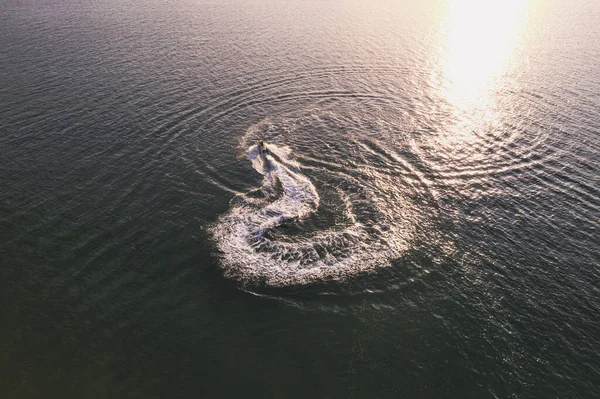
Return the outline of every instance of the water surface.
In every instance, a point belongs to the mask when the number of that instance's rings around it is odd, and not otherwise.
[[[600,288],[600,179],[600,73],[600,6],[590,1],[332,1],[302,0],[133,2],[60,0],[49,3],[11,0],[0,6],[0,316],[0,396],[9,398],[186,397],[500,397],[598,397],[600,376]],[[269,154],[257,154],[256,139],[266,140]]]

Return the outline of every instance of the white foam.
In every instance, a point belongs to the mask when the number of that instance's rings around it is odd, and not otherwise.
[[[291,159],[291,149],[268,144],[269,153],[261,153],[257,145],[249,146],[245,156],[252,162],[253,168],[263,175],[262,196],[242,195],[233,202],[229,211],[220,217],[216,225],[210,229],[219,251],[224,275],[246,284],[257,283],[276,286],[307,284],[316,280],[342,278],[387,264],[395,252],[386,240],[385,234],[373,235],[373,227],[369,230],[352,215],[352,200],[345,198],[345,212],[350,212],[351,225],[316,233],[308,237],[287,237],[283,239],[270,238],[268,232],[274,231],[283,224],[306,218],[317,211],[320,199],[315,187],[309,178],[301,173],[299,165]]]

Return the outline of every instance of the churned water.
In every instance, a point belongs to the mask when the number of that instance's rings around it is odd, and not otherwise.
[[[69,1],[7,1],[0,7],[0,398],[196,398],[200,397],[437,398],[595,398],[600,396],[600,12],[598,2],[579,0],[286,1],[282,0]]]

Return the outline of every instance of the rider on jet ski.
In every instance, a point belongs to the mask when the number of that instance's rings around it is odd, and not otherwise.
[[[270,151],[269,150],[266,146],[265,142],[262,140],[260,140],[258,144],[259,153],[267,155],[270,155]]]

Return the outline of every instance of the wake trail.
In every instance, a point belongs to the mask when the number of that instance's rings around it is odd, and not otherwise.
[[[255,170],[263,176],[261,188],[242,194],[238,194],[231,202],[231,207],[210,230],[218,249],[221,266],[224,275],[245,285],[257,285],[280,286],[308,284],[317,280],[342,278],[381,265],[389,259],[390,247],[382,243],[386,240],[355,219],[350,199],[346,211],[353,222],[344,227],[337,227],[315,232],[309,235],[290,236],[282,227],[313,216],[319,207],[320,197],[311,180],[301,172],[300,165],[292,159],[292,151],[288,148],[269,144],[266,149],[254,144],[248,148],[245,155]]]

